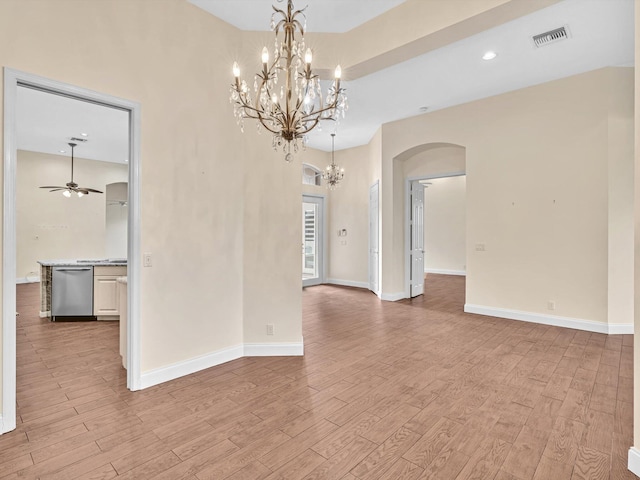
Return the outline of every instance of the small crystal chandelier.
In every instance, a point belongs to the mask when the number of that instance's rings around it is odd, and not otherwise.
[[[274,12],[271,19],[271,29],[275,31],[274,58],[271,64],[268,47],[262,49],[262,71],[254,76],[253,93],[245,81],[240,79],[240,69],[236,61],[233,66],[235,81],[230,90],[230,102],[234,104],[234,114],[242,131],[244,131],[244,118],[258,119],[258,131],[263,127],[273,134],[273,146],[276,151],[281,146],[287,162],[291,162],[294,154],[299,149],[298,140],[304,148],[307,134],[322,120],[332,120],[337,121],[344,116],[347,106],[345,91],[340,85],[341,69],[338,65],[335,70],[335,78],[324,99],[319,79],[311,71],[312,51],[305,46],[304,33],[306,26],[306,18],[303,10],[294,10],[293,1],[288,0],[287,12],[273,6]],[[285,36],[280,42],[278,36],[281,31]],[[304,18],[305,26],[300,22],[299,17]],[[298,31],[301,40],[295,39]],[[282,17],[276,23],[277,16]]]
[[[332,142],[331,163],[322,174],[322,178],[326,181],[328,188],[332,190],[338,187],[340,182],[344,177],[344,169],[335,164],[334,155],[334,151],[335,133],[332,133]]]

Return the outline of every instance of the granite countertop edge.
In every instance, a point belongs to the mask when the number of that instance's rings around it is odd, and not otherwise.
[[[95,260],[78,260],[63,259],[59,260],[43,260],[36,262],[45,267],[64,266],[127,266],[127,260],[119,261],[109,261],[97,259]]]

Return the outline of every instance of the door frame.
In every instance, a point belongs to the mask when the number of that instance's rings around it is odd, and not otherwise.
[[[435,179],[462,176],[466,175],[466,171],[456,171],[456,172],[417,176],[405,178],[404,187],[404,199],[405,203],[404,222],[404,241],[405,261],[404,269],[405,275],[404,290],[404,298],[411,298],[411,282],[410,278],[411,270],[411,233],[410,229],[411,213],[411,183],[415,181],[430,180]],[[424,224],[424,230],[426,231],[428,225]]]
[[[322,261],[319,266],[320,270],[318,277],[319,281],[305,286],[303,279],[303,287],[308,286],[312,286],[325,283],[325,280],[327,268],[327,243],[328,245],[327,228],[326,199],[327,198],[325,194],[321,194],[303,193],[301,205],[305,202],[305,198],[318,199],[320,200],[321,208],[321,226],[322,230],[320,238],[320,248],[318,249],[321,253],[322,257]]]
[[[411,181],[409,185],[410,216],[409,221],[409,247],[410,251],[409,268],[409,280],[410,278],[409,293],[411,299],[424,294],[424,282],[425,274],[424,270],[425,260],[425,250],[424,237],[425,232],[424,217],[425,207],[424,196],[426,188],[422,181]],[[415,243],[421,243],[420,253],[421,259],[420,263],[421,265],[419,273],[420,277],[420,282],[416,284],[417,280],[413,277],[418,250]],[[416,208],[418,201],[417,197],[420,192],[423,198],[418,202],[421,206],[421,219],[415,217]],[[418,290],[418,285],[421,293],[417,293],[413,290]],[[418,238],[421,231],[422,238]]]
[[[79,87],[10,68],[4,66],[4,135],[3,220],[2,279],[2,411],[0,418],[0,435],[16,428],[16,226],[16,192],[17,146],[16,120],[17,106],[17,88],[21,86],[33,88],[129,112],[129,153],[128,172],[129,190],[128,247],[128,302],[127,387],[131,390],[139,390],[141,386],[140,357],[140,275],[141,271],[140,252],[140,177],[141,107],[140,103]]]
[[[380,181],[376,180],[369,188],[369,221],[368,256],[369,290],[379,297],[381,297],[381,288],[380,273],[381,269],[380,260],[380,188]],[[373,213],[371,201],[372,192],[375,187],[377,191],[377,230],[376,234],[378,247],[378,253],[377,264],[375,267],[377,270],[377,291],[371,289],[372,267],[371,254],[372,256],[372,243],[371,220],[373,216]]]

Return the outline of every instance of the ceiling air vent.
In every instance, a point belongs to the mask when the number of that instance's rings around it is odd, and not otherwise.
[[[558,28],[539,34],[532,37],[534,43],[536,47],[540,47],[563,40],[567,39],[570,37],[568,29],[565,25],[562,27]]]

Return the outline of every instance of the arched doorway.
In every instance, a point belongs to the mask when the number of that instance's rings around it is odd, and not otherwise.
[[[466,261],[462,260],[466,255],[465,195],[466,189],[466,150],[464,146],[448,143],[428,143],[412,147],[394,158],[393,172],[394,202],[393,206],[394,218],[404,220],[394,223],[396,238],[402,238],[402,258],[396,256],[397,261],[401,262],[404,273],[404,297],[408,298],[421,294],[422,290],[417,283],[422,283],[426,271],[433,270],[447,274],[462,274],[466,268]],[[421,204],[422,208],[415,208]]]

